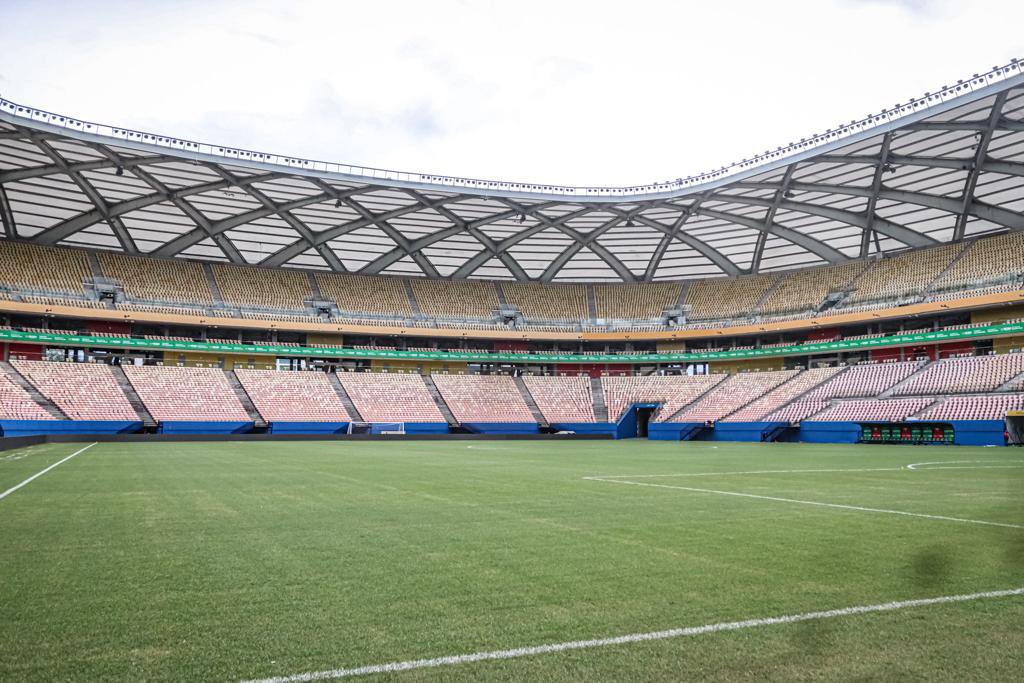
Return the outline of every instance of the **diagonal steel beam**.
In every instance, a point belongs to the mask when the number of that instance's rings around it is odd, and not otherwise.
[[[827,218],[861,228],[865,228],[867,224],[867,215],[844,210],[802,202],[782,201],[779,208]],[[877,231],[913,247],[922,247],[938,245],[938,240],[888,220],[878,217],[874,224]],[[750,205],[769,207],[772,201],[765,199],[738,195],[716,194],[712,197],[718,200]]]
[[[766,228],[764,219],[757,219],[730,213],[702,207],[698,212],[702,215],[741,225],[761,231],[767,231],[772,234],[787,240],[813,253],[829,263],[836,263],[847,259],[842,253],[821,241],[782,225],[774,222]]]
[[[316,233],[313,239],[314,244],[323,244],[361,228],[376,224],[378,220],[388,220],[421,210],[423,206],[417,205],[405,206],[377,214],[372,214],[373,218],[361,218],[340,224]],[[298,240],[282,248],[263,261],[263,265],[277,267],[309,248],[304,241]],[[381,189],[373,186],[362,186],[337,193],[337,198],[372,192]],[[431,207],[452,203],[465,198],[465,194],[452,196],[430,201]],[[366,271],[364,267],[360,272]]]
[[[70,169],[65,159],[46,141],[35,141],[35,146],[54,162],[54,166],[70,178],[100,212],[111,229],[122,248],[126,253],[135,255],[139,253],[133,239],[118,216],[110,216],[108,205],[105,199],[88,180],[77,171]]]
[[[987,128],[987,123],[983,121],[977,122],[968,122],[950,121],[946,122],[936,121],[927,121],[904,125],[900,128],[904,130],[921,131],[973,131],[984,132]],[[1006,118],[999,118],[995,125],[995,129],[1020,132],[1024,130],[1024,121],[1013,120]]]
[[[311,243],[312,238],[312,232],[306,224],[295,217],[288,211],[283,209],[272,200],[264,193],[251,184],[245,185],[238,185],[237,181],[241,180],[217,164],[210,168],[223,178],[230,181],[259,203],[265,208],[275,213],[301,237]],[[320,245],[315,246],[311,244],[310,247],[316,250],[332,270],[343,273],[347,271],[335,254],[330,249]]]
[[[497,244],[488,235],[443,206],[438,206],[433,209],[455,226],[460,227],[480,243],[484,250],[491,254],[491,258],[496,258],[502,262],[516,280],[525,281],[530,279],[523,268],[511,254],[498,248]],[[429,199],[416,190],[408,189],[404,192],[425,207],[429,207]]]
[[[601,235],[622,222],[623,217],[617,217],[604,223],[585,235],[581,240],[572,242],[553,260],[549,264],[540,277],[541,282],[550,282],[558,273],[565,264],[583,248],[588,246],[592,247],[592,243]]]
[[[1001,118],[1003,109],[1008,97],[1008,91],[1003,91],[995,98],[986,129],[980,133],[980,138],[977,143],[976,153],[964,185],[960,212],[958,214],[953,237],[954,241],[961,241],[964,237],[967,219],[974,199],[974,194],[983,163],[987,154],[987,150],[994,135],[996,126]]]
[[[941,158],[898,155],[889,153],[888,162],[896,166],[914,166],[936,168],[945,168],[953,170],[970,170],[973,161],[968,158]],[[1018,162],[1006,161],[990,158],[985,158],[977,167],[982,171],[1014,176],[1024,176],[1024,164]],[[879,157],[868,155],[824,155],[813,160],[817,162],[853,164],[876,165]]]
[[[18,237],[17,227],[11,207],[4,187],[0,184],[0,224],[2,224],[5,236],[9,238],[13,238]]]
[[[774,219],[781,201],[789,191],[789,187],[794,173],[798,164],[794,163],[788,166],[785,171],[782,180],[775,193],[772,206],[766,212],[764,222],[764,228],[758,236],[751,264],[750,272],[756,275],[759,271],[762,257],[768,234],[775,223]]]
[[[524,207],[507,198],[497,200],[525,215],[532,215],[539,221],[567,235],[577,242],[583,242],[585,236],[563,223],[576,215],[584,215],[591,212],[598,212],[606,207],[596,206],[553,219],[542,213],[534,207]],[[632,272],[614,255],[599,243],[593,242],[586,246],[601,259],[625,282],[631,282],[637,280]]]
[[[710,196],[711,192],[707,191],[698,196],[690,205],[684,206],[670,203],[660,205],[682,210],[670,231],[664,234],[652,255],[644,274],[644,281],[652,281],[655,273],[660,265],[668,248],[674,239],[678,239],[687,221],[695,215],[697,210],[706,198]],[[710,251],[711,247],[700,240]]]
[[[874,223],[877,217],[875,210],[879,194],[882,187],[882,175],[890,161],[891,144],[893,139],[893,132],[887,132],[883,137],[879,156],[876,162],[868,203],[866,208],[867,222],[862,231],[860,251],[860,257],[865,258],[868,254],[871,238],[874,233]]]

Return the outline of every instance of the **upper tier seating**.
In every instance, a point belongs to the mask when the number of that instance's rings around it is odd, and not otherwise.
[[[0,368],[0,419],[9,420],[51,420],[55,418],[45,410],[20,386],[16,384],[7,377],[2,368]]]
[[[864,270],[866,265],[862,260],[854,262],[785,274],[777,287],[770,292],[760,310],[766,314],[779,313],[817,308],[830,292],[844,290],[857,275]]]
[[[1024,354],[1014,353],[1012,354],[946,359],[935,362],[894,391],[894,395],[914,395],[948,393],[979,393],[993,390],[1024,371]]]
[[[507,303],[518,307],[527,320],[562,320],[579,321],[588,319],[586,290],[584,285],[573,284],[557,285],[511,282],[500,283]]]
[[[850,304],[865,301],[906,296],[913,293],[923,291],[960,252],[964,244],[958,243],[924,250],[907,252],[890,258],[884,258],[876,262],[853,283],[856,289],[845,302]]]
[[[147,366],[122,366],[136,392],[154,419],[158,421],[251,421],[250,417],[240,402],[223,371],[216,368],[195,368]]]
[[[772,422],[787,422],[796,423],[813,416],[828,407],[829,403],[825,401],[816,401],[800,400],[789,404],[764,418],[765,421]]]
[[[707,319],[744,317],[749,316],[751,311],[776,280],[777,275],[699,280],[692,282],[687,290],[686,304],[692,306],[687,319]]]
[[[40,290],[85,295],[84,281],[92,276],[86,253],[82,251],[44,247],[0,238],[0,284],[6,284],[27,290]]]
[[[396,278],[315,273],[315,277],[322,294],[325,298],[336,302],[340,310],[345,312],[400,316],[412,316],[413,312],[403,280]]]
[[[484,281],[434,280],[420,278],[411,280],[415,299],[424,315],[434,317],[438,316],[461,317],[490,318],[499,306],[496,290],[493,283]]]
[[[813,416],[813,421],[901,421],[915,414],[934,402],[931,398],[909,398],[907,399],[881,400],[870,399],[842,401],[822,413]]]
[[[104,275],[119,281],[128,296],[134,299],[213,305],[213,299],[202,265],[192,261],[147,258],[100,251],[98,256]]]
[[[224,265],[216,264],[212,268],[218,287],[225,303],[243,306],[251,306],[271,308],[301,309],[305,307],[305,301],[313,296],[306,272],[278,268],[274,269]]]
[[[432,378],[453,415],[460,423],[487,422],[504,422],[535,423],[536,421],[511,377],[502,375],[448,375],[432,374]]]
[[[844,369],[837,367],[826,367],[805,370],[790,380],[739,410],[726,417],[725,421],[740,422],[751,422],[762,421],[770,414],[774,413],[787,403],[793,400],[815,387],[833,377]]]
[[[541,413],[549,424],[562,423],[578,423],[595,422],[590,377],[525,376],[523,380]]]
[[[653,282],[640,284],[593,284],[597,318],[628,320],[659,320],[664,310],[678,308],[682,285],[678,282]]]
[[[1024,394],[1012,393],[980,396],[954,396],[929,408],[919,416],[924,420],[1004,420],[1009,410],[1024,410]]]
[[[447,422],[429,391],[422,376],[414,374],[376,373],[338,373],[338,378],[364,421],[373,422],[429,422],[436,423]]]
[[[966,285],[973,282],[981,282],[1024,273],[1024,232],[1011,232],[1007,234],[979,240],[967,248],[966,252],[935,283],[934,288],[940,289]]]
[[[869,397],[876,396],[908,377],[923,364],[919,361],[905,361],[907,362],[877,363],[853,366],[824,385],[809,392],[803,399],[808,400],[826,400],[834,398],[855,397]]]
[[[343,422],[352,419],[324,372],[313,372],[236,369],[235,373],[258,411],[266,422]]]
[[[11,364],[43,394],[62,410],[72,420],[116,420],[139,421],[139,417],[131,405],[113,374],[111,367],[104,364],[12,360]]]
[[[638,403],[662,403],[654,421],[666,421],[676,412],[727,378],[724,374],[709,375],[625,376],[602,377],[601,382],[605,403],[607,407],[609,421],[615,423],[619,421],[631,404]]]
[[[693,404],[671,419],[675,422],[699,422],[716,421],[732,413],[746,404],[757,399],[797,374],[798,370],[782,370],[778,371],[740,373],[731,376]]]

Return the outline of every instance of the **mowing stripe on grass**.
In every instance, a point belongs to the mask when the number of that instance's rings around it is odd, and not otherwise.
[[[4,498],[46,473],[95,445],[97,441],[86,446],[35,474],[9,489],[0,494],[0,499]]]
[[[584,480],[637,486],[670,489],[765,500],[823,507],[914,517],[945,521],[1020,529],[1024,529],[1024,525],[997,522],[911,512],[814,501],[795,499],[738,492],[672,485],[630,481],[609,478],[585,477]]]
[[[1024,595],[1024,588],[1013,589],[900,601],[781,616],[745,620],[587,640],[572,641],[535,646],[389,663],[350,668],[343,668],[245,681],[242,683],[296,683],[307,682],[457,665],[481,661],[502,660],[568,651],[694,636],[759,627],[793,623],[943,604]]]

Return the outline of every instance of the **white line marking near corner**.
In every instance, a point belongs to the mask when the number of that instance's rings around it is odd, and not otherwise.
[[[936,520],[1020,529],[1024,529],[1024,525],[970,519],[886,509],[795,499],[738,492],[642,482],[628,481],[610,478],[587,477],[586,480],[637,486],[669,489],[766,500],[839,509],[843,509],[931,519]]]
[[[904,467],[880,467],[878,468],[845,468],[811,469],[768,470],[683,473],[653,474],[619,475],[608,475],[608,477],[583,477],[588,480],[601,480],[610,477],[621,479],[654,478],[681,477],[695,477],[741,475],[782,474],[805,473],[827,473],[858,472],[893,471],[902,471]]]
[[[64,458],[35,474],[9,489],[0,494],[0,499],[4,498],[41,476],[65,462],[71,459],[95,445],[97,445],[97,442],[93,442]]]
[[[1012,589],[891,602],[873,605],[859,606],[789,615],[719,623],[603,638],[556,643],[534,646],[388,663],[350,668],[343,668],[244,681],[242,683],[301,683],[455,665],[484,661],[502,660],[569,651],[695,636],[753,628],[890,611],[927,606],[1024,595],[1024,588]]]
[[[910,470],[925,469],[972,469],[995,468],[1018,468],[1023,466],[1018,464],[1012,465],[1001,465],[997,466],[989,465],[969,467],[926,467],[932,465],[956,465],[980,463],[1005,462],[1005,460],[997,460],[987,459],[985,460],[940,461],[923,462],[910,464],[906,465],[906,469]]]

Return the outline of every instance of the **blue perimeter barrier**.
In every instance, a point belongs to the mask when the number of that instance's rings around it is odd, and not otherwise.
[[[463,427],[473,433],[486,434],[535,434],[539,433],[539,425],[533,422],[527,423],[474,422],[472,423],[463,423]]]
[[[160,423],[158,430],[160,433],[175,434],[221,434],[244,433],[253,431],[254,422],[225,422],[203,421],[166,421]]]
[[[405,422],[405,434],[447,434],[449,431],[449,425],[445,422]]]
[[[1007,443],[1004,436],[1005,428],[1004,420],[965,420],[961,421],[950,421],[954,430],[954,444],[961,445],[1003,446]]]
[[[857,422],[835,421],[805,421],[800,424],[799,441],[814,443],[855,443],[859,441],[861,430],[860,426]]]
[[[605,423],[593,422],[591,423],[557,423],[551,424],[551,427],[558,431],[573,432],[577,434],[606,434],[618,439],[617,432],[617,425],[610,423]]]
[[[764,441],[766,436],[782,427],[788,426],[787,422],[717,422],[709,436],[709,440],[719,441],[758,442]]]
[[[349,422],[271,422],[268,427],[268,433],[279,434],[335,434],[347,432],[348,428]]]
[[[141,431],[144,424],[140,421],[102,421],[80,420],[1,420],[0,425],[0,435],[7,437],[54,434],[75,434],[79,435],[132,433]]]

